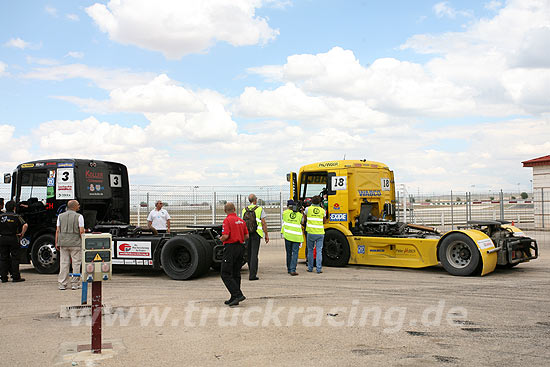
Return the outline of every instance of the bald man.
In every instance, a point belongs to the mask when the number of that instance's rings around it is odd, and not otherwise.
[[[60,270],[58,278],[59,290],[64,290],[68,287],[69,269],[72,259],[73,273],[80,273],[80,268],[82,259],[81,248],[81,237],[84,232],[84,219],[82,215],[76,212],[80,209],[80,204],[75,200],[70,200],[67,204],[67,211],[59,215],[57,219],[57,224],[55,240],[55,245],[60,255]],[[73,277],[71,289],[75,290],[81,288],[79,277]]]

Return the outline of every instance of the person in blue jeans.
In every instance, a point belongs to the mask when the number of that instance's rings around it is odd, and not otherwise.
[[[307,241],[307,250],[308,272],[313,272],[313,249],[315,246],[316,254],[316,269],[318,274],[322,273],[322,252],[324,237],[324,224],[326,221],[326,213],[324,209],[320,207],[321,200],[320,196],[314,196],[311,201],[312,205],[306,208],[303,221],[306,225]]]
[[[285,240],[287,272],[292,276],[299,275],[296,271],[299,247],[300,243],[303,242],[302,221],[303,215],[297,209],[295,202],[292,200],[288,200],[287,204],[287,208],[283,213],[283,221],[281,231]]]

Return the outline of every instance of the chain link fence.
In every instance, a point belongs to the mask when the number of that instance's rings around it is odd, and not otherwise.
[[[131,225],[146,226],[148,213],[154,209],[157,200],[162,200],[164,207],[169,213],[171,217],[171,228],[176,231],[190,224],[221,224],[226,215],[223,210],[225,202],[234,202],[239,215],[244,207],[249,205],[248,199],[249,193],[254,193],[258,199],[258,204],[265,208],[267,225],[270,231],[280,231],[282,219],[282,211],[289,197],[289,190],[282,186],[168,186],[146,185],[130,185],[130,201]]]
[[[540,228],[536,222],[535,207],[538,199],[531,194],[522,194],[499,191],[495,192],[478,193],[466,192],[450,192],[444,195],[412,195],[403,190],[397,192],[397,206],[398,220],[406,222],[434,227],[443,232],[466,225],[468,221],[477,220],[504,220],[513,222],[523,228],[528,229]]]
[[[533,194],[527,193],[527,198],[522,198],[521,194],[501,191],[475,192],[460,192],[450,191],[446,194],[410,194],[401,187],[397,192],[396,202],[397,220],[434,227],[443,232],[465,225],[470,220],[503,220],[512,221],[523,229],[530,230],[550,230],[550,189],[537,189]],[[238,214],[248,203],[248,194],[253,193],[257,195],[259,204],[265,208],[269,231],[280,231],[282,219],[282,212],[289,197],[288,186],[185,186],[131,185],[130,194],[131,225],[147,226],[147,216],[154,207],[157,200],[162,200],[171,216],[172,229],[176,231],[190,224],[204,224],[221,223],[225,217],[223,207],[226,202],[231,201],[236,205]],[[10,196],[8,185],[0,185],[0,196],[7,200]]]

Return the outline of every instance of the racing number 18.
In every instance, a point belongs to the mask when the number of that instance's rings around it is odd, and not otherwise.
[[[331,182],[332,190],[346,190],[347,188],[347,176],[334,176],[331,178]]]

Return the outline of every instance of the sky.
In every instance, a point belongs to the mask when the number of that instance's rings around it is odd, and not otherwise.
[[[0,140],[3,144],[0,172],[10,172],[21,162],[52,158],[88,158],[121,162],[128,167],[131,183],[175,185],[285,185],[286,174],[312,162],[343,159],[364,159],[386,163],[394,172],[397,184],[404,184],[413,192],[513,190],[531,191],[532,168],[523,168],[521,162],[550,153],[550,0],[469,1],[345,0],[191,0],[38,1],[0,1]]]

